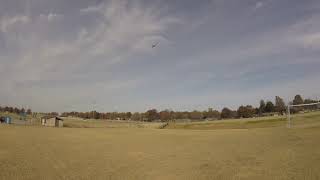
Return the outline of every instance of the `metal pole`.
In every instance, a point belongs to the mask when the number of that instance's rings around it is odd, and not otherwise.
[[[290,106],[289,104],[287,109],[288,115],[288,122],[287,127],[290,128],[291,128],[291,119],[290,110]]]

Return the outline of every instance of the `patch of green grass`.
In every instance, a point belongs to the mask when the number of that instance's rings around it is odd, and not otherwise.
[[[21,116],[17,114],[11,113],[0,112],[0,116],[8,116],[12,118],[13,119],[20,119],[21,117]]]
[[[246,121],[247,124],[253,124],[264,123],[268,122],[266,123],[272,123],[285,121],[288,119],[284,118],[278,118],[274,119],[262,120],[260,120]]]
[[[241,119],[231,120],[209,121],[202,122],[180,123],[171,123],[165,128],[172,129],[191,129],[200,130],[223,129],[248,129],[257,128],[280,127],[285,127],[287,123],[287,117],[285,116],[278,116],[276,117],[269,117],[255,118]],[[320,123],[320,112],[313,112],[309,113],[292,115],[292,122],[293,126],[301,125],[305,125],[315,123]]]

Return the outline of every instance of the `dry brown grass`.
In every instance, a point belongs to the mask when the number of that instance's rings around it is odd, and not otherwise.
[[[64,120],[64,127],[73,128],[151,128],[156,129],[160,127],[166,123],[143,122],[131,121],[127,121],[107,120],[95,120],[89,119],[91,120],[85,120],[78,118],[63,118]]]
[[[320,179],[320,145],[319,141],[320,135],[320,125],[314,122],[319,116],[304,118],[311,121],[310,126],[296,126],[292,129],[287,129],[283,126],[266,128],[207,130],[177,130],[167,129],[163,130],[142,128],[53,128],[10,126],[0,126],[0,179],[110,179],[135,179],[139,180],[148,179],[179,179],[183,180],[188,179],[227,179],[236,180],[240,179],[265,180],[275,179],[310,180]]]

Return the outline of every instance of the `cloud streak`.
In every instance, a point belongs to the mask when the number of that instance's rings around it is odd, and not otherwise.
[[[15,15],[17,16],[9,17],[5,17],[1,18],[0,24],[1,30],[2,32],[6,32],[10,30],[10,28],[21,25],[25,24],[30,22],[30,18],[26,16],[22,15]]]

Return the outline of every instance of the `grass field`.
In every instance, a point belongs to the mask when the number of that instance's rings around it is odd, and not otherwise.
[[[247,129],[256,128],[279,127],[283,127],[287,125],[287,116],[276,116],[274,117],[266,117],[258,118],[240,119],[230,120],[208,121],[199,122],[183,123],[170,123],[166,128],[173,129],[183,129],[204,130],[208,130],[231,129]],[[298,127],[307,125],[308,126],[320,123],[320,112],[311,112],[309,113],[292,115],[292,125]]]
[[[73,118],[67,117],[69,118],[63,118],[64,120],[64,127],[73,128],[151,128],[156,129],[166,123],[154,123],[146,122],[128,121],[108,120],[96,120],[90,119],[86,120],[79,118]]]
[[[290,129],[285,128],[285,121],[281,118],[275,118],[210,122],[183,124],[177,124],[173,127],[178,129],[126,128],[47,128],[32,126],[22,126],[0,125],[0,179],[117,179],[134,179],[138,180],[149,179],[205,179],[209,180],[216,179],[236,180],[241,179],[266,179],[315,180],[320,179],[320,173],[319,169],[320,163],[320,113],[315,113],[294,116],[294,128]]]

